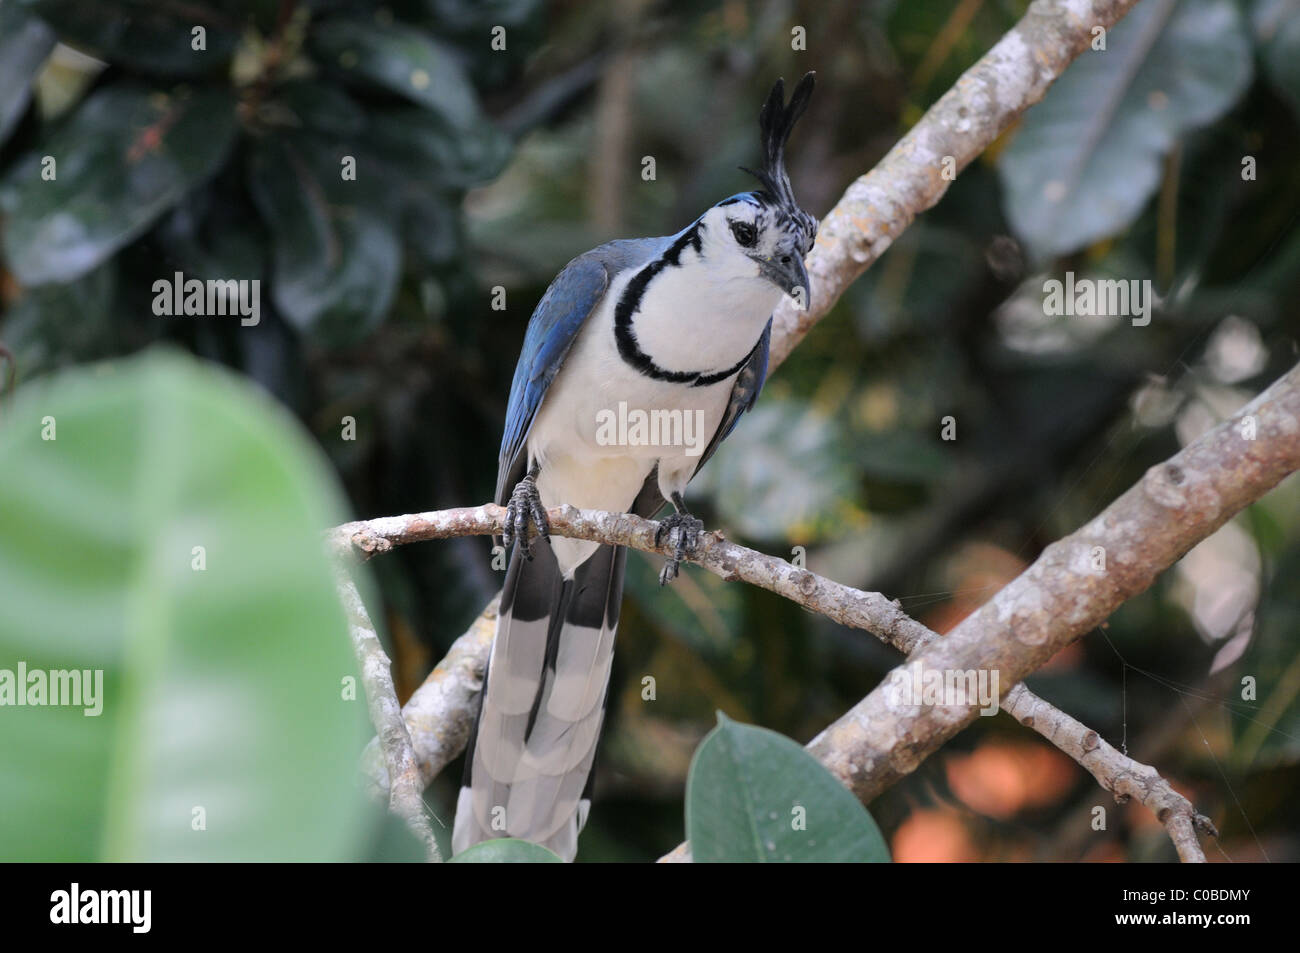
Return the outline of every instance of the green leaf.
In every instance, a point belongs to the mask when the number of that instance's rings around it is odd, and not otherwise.
[[[692,856],[695,862],[890,862],[889,850],[873,819],[853,795],[802,747],[773,731],[734,722],[719,711],[717,727],[707,735],[695,753],[687,781],[686,825]]]
[[[68,42],[87,48],[104,61],[163,76],[199,76],[219,70],[226,64],[239,38],[240,18],[227,8],[238,4],[197,0],[164,3],[157,0],[95,0],[94,4],[79,0],[19,0],[44,19]],[[195,51],[193,30],[202,26],[205,49]]]
[[[560,863],[564,862],[556,854],[545,848],[527,841],[509,838],[502,838],[482,842],[451,858],[449,862],[454,863]]]
[[[1135,220],[1159,185],[1163,158],[1181,136],[1222,116],[1248,87],[1252,72],[1252,44],[1242,17],[1232,0],[1153,0],[1139,5],[1106,36],[1106,51],[1086,50],[1049,91],[1043,102],[1032,108],[999,162],[1007,215],[1015,232],[1038,258],[1069,253],[1121,231]]]
[[[321,457],[294,421],[253,387],[190,359],[155,353],[116,364],[80,369],[20,388],[0,420],[0,671],[102,671],[102,692],[91,706],[5,706],[0,717],[0,857],[27,861],[338,860],[360,856],[369,814],[356,781],[356,757],[368,736],[364,700],[348,700],[343,689],[358,674],[320,532],[342,516],[340,496]]]
[[[30,99],[31,81],[54,47],[56,39],[53,30],[11,2],[0,4],[0,145],[4,142],[24,112]]]
[[[299,329],[312,332],[330,344],[345,344],[359,339],[379,324],[391,305],[400,274],[401,246],[391,226],[374,210],[373,191],[381,183],[374,171],[358,166],[357,181],[342,180],[340,172],[344,151],[312,136],[269,137],[258,144],[251,157],[249,185],[255,201],[272,236],[272,296],[278,310]]]
[[[0,184],[0,207],[7,215],[4,238],[10,266],[22,283],[36,285],[79,278],[145,231],[157,218],[196,185],[215,173],[225,158],[235,135],[234,103],[227,91],[210,89],[184,90],[168,95],[138,88],[113,86],[95,93],[47,141],[17,162]],[[53,178],[46,178],[45,169],[53,169]]]
[[[345,76],[356,76],[392,91],[424,107],[445,120],[453,130],[469,130],[483,122],[477,96],[462,68],[454,49],[413,28],[397,22],[383,22],[375,17],[350,16],[330,19],[313,25],[309,35],[309,42],[315,54],[333,69]]]

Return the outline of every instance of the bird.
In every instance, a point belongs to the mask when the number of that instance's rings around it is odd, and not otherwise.
[[[452,836],[453,855],[491,838],[512,837],[535,843],[572,862],[590,809],[592,770],[605,710],[626,558],[625,547],[550,536],[546,508],[562,504],[651,518],[670,502],[674,511],[658,523],[656,542],[672,551],[659,575],[661,585],[671,582],[700,541],[704,524],[686,508],[684,488],[757,400],[766,376],[774,309],[787,294],[805,308],[811,291],[804,259],[814,246],[819,221],[799,207],[785,167],[785,146],[814,89],[811,71],[797,83],[786,103],[784,80],[777,80],[759,112],[762,163],[758,170],[740,169],[758,179],[759,188],[724,198],[674,236],[610,241],[571,260],[548,287],[531,317],[512,382],[499,458],[495,502],[507,508],[501,542],[510,553],[476,722],[468,743]],[[605,426],[615,414],[661,421],[659,429]],[[696,423],[694,441],[684,439],[690,423]]]

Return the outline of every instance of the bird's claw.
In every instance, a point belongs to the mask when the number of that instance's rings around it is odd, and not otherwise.
[[[527,475],[516,486],[507,505],[503,529],[503,545],[508,552],[516,541],[525,557],[529,560],[533,558],[530,550],[529,529],[530,520],[536,527],[538,536],[549,541],[549,522],[534,479]]]
[[[673,556],[668,558],[659,575],[660,586],[666,585],[678,576],[680,563],[697,549],[704,527],[703,522],[687,513],[678,512],[659,522],[655,537],[656,546],[662,545],[665,538],[674,549]]]

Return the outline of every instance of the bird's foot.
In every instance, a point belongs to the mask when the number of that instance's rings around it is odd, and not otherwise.
[[[536,526],[538,535],[543,539],[549,540],[550,525],[534,478],[530,473],[517,484],[508,503],[503,528],[503,542],[507,552],[517,540],[520,549],[527,559],[532,559],[529,536],[529,522]]]
[[[697,550],[704,527],[703,522],[686,512],[677,512],[659,522],[655,538],[656,546],[661,545],[666,539],[674,550],[673,556],[668,559],[659,575],[660,586],[666,585],[678,575],[680,562]]]

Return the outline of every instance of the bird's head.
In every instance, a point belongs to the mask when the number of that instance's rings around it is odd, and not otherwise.
[[[812,249],[819,221],[802,209],[795,198],[784,164],[784,148],[795,123],[806,108],[813,89],[814,75],[811,71],[796,86],[787,105],[784,100],[784,81],[778,78],[759,115],[763,160],[760,170],[742,169],[758,178],[761,189],[732,196],[711,208],[702,219],[709,255],[729,258],[742,270],[771,282],[806,308],[809,300],[809,281],[803,259]]]

